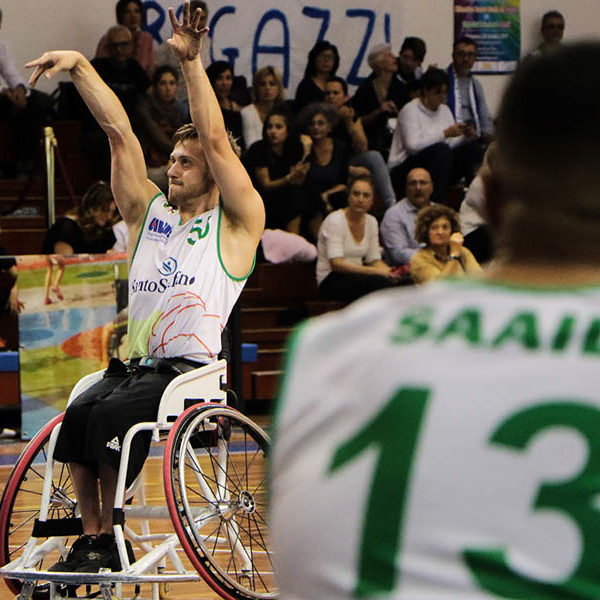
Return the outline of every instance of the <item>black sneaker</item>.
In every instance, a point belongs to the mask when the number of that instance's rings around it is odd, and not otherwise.
[[[121,571],[121,565],[115,538],[114,535],[106,534],[100,534],[96,539],[94,546],[80,562],[76,569],[77,572],[97,572],[102,568],[109,568],[113,571]]]
[[[98,538],[96,535],[84,535],[75,540],[66,559],[58,562],[51,566],[47,571],[56,572],[76,572],[87,558],[88,554],[95,552]]]

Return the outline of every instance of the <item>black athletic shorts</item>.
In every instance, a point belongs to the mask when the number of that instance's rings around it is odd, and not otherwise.
[[[53,457],[60,462],[75,462],[97,470],[98,463],[107,464],[118,471],[122,445],[126,432],[137,422],[156,422],[160,399],[165,388],[178,373],[167,369],[129,368],[120,361],[112,358],[103,378],[73,400],[66,411]],[[151,432],[144,431],[135,435],[132,441],[126,480],[129,486],[139,473],[148,454],[151,441]]]

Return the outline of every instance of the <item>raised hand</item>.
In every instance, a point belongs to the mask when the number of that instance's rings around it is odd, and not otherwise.
[[[191,12],[189,0],[185,0],[184,5],[182,19],[180,24],[175,17],[175,13],[173,7],[168,7],[169,15],[173,29],[173,36],[166,41],[173,49],[180,60],[192,60],[198,57],[201,48],[202,38],[208,31],[208,27],[201,29],[199,28],[202,14],[202,9],[198,8],[192,16]]]
[[[27,63],[26,68],[35,68],[29,80],[29,85],[33,88],[43,73],[48,79],[60,72],[72,70],[77,64],[81,56],[78,52],[72,51],[51,51],[45,53],[40,57]]]

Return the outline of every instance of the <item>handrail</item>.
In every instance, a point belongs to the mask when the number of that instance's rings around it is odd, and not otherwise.
[[[56,216],[55,213],[55,149],[57,145],[57,141],[52,127],[46,126],[44,129],[44,144],[46,164],[47,190],[48,214],[48,229],[54,224]]]

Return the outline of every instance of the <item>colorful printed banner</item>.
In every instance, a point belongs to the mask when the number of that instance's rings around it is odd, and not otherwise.
[[[117,313],[117,291],[121,288],[119,271],[126,271],[126,254],[108,254],[104,255],[47,256],[43,255],[19,256],[17,260],[20,299],[26,304],[19,318],[20,354],[20,374],[23,439],[29,439],[49,420],[64,409],[73,385],[83,376],[105,367],[110,356],[123,356],[124,345],[122,319]],[[56,276],[64,268],[64,272],[58,286]]]
[[[521,40],[520,27],[520,0],[454,0],[454,40],[467,36],[472,38],[478,43],[478,57],[473,69],[473,73],[508,73],[514,71],[520,57]]]

